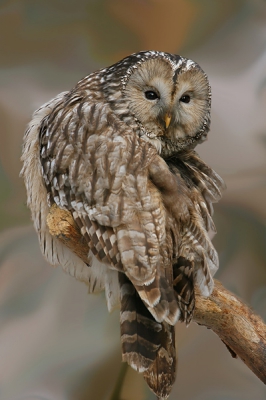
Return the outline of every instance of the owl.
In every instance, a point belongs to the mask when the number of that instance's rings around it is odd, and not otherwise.
[[[213,276],[218,267],[218,257],[208,233],[216,230],[212,219],[213,203],[220,199],[224,184],[221,178],[202,161],[194,149],[197,144],[206,140],[210,125],[211,91],[207,76],[197,63],[177,55],[156,51],[143,51],[129,56],[109,67],[93,73],[83,79],[70,91],[61,93],[36,111],[25,134],[22,159],[23,165],[22,172],[27,192],[27,201],[38,236],[42,252],[50,264],[62,266],[63,270],[87,284],[90,292],[105,290],[108,310],[120,306],[122,360],[141,373],[153,391],[161,400],[168,397],[175,379],[176,367],[175,334],[174,326],[178,320],[190,324],[195,306],[195,287],[198,287],[203,296],[209,296],[213,289]],[[47,222],[49,210],[55,205],[71,214],[77,230],[88,247],[85,260],[73,249],[51,234]]]

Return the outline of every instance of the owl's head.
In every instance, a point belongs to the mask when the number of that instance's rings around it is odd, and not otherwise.
[[[181,150],[195,147],[196,144],[205,140],[210,126],[211,91],[207,76],[197,63],[179,56],[157,51],[147,51],[134,54],[124,59],[114,66],[120,77],[122,97],[113,108],[126,123],[132,124],[132,117],[137,127],[139,135],[154,144],[162,156],[168,156]]]

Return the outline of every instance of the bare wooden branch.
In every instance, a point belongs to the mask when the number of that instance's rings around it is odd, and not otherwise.
[[[213,330],[227,346],[233,356],[239,356],[246,365],[252,370],[254,374],[266,384],[266,327],[261,318],[255,315],[253,311],[233,294],[224,288],[220,282],[216,280],[215,287],[211,296],[207,299],[196,292],[196,307],[193,320],[197,323]],[[70,212],[63,210],[54,205],[51,208],[47,218],[47,223],[50,233],[61,241],[82,259],[86,264],[88,261],[87,256],[89,249],[87,244],[80,233],[74,221]]]
[[[252,370],[254,374],[266,384],[266,327],[261,318],[254,314],[252,310],[233,294],[224,288],[220,282],[215,279],[215,287],[212,294],[209,298],[204,298],[197,293],[196,300],[196,307],[193,320],[199,324],[207,327],[213,330],[228,347],[232,355],[236,355],[240,357],[245,364]]]
[[[47,218],[47,224],[51,235],[57,238],[62,242],[76,254],[86,263],[88,263],[88,257],[89,248],[86,242],[78,229],[76,224],[70,212],[59,208],[54,204],[50,209]]]

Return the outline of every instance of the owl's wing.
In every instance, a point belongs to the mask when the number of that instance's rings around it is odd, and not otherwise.
[[[44,233],[45,241],[41,239],[43,250],[53,264],[65,257],[59,257],[58,253],[66,250],[52,240],[44,226],[48,210],[46,201],[47,193],[50,205],[55,203],[61,208],[68,209],[76,220],[81,232],[88,241],[92,254],[96,254],[102,260],[104,265],[123,271],[134,285],[142,300],[157,321],[164,320],[174,324],[178,318],[179,311],[173,290],[164,274],[161,247],[165,240],[165,211],[160,192],[149,176],[149,165],[157,156],[156,150],[148,143],[136,137],[129,127],[114,115],[108,105],[100,101],[93,103],[87,92],[62,94],[36,113],[26,136],[24,147],[24,161],[29,160],[31,166],[27,165],[22,172],[24,177],[35,184],[28,183],[29,206],[33,209],[33,219],[41,237]],[[84,281],[84,267],[81,263],[82,274],[78,273],[75,265],[77,256],[74,262],[66,267],[72,274]],[[47,248],[47,240],[53,241],[48,246],[56,256],[51,257]],[[39,206],[43,209],[42,215],[37,210]],[[103,284],[99,284],[98,290],[102,288]],[[109,249],[111,243],[113,252]]]
[[[57,107],[62,107],[62,103],[69,92],[63,92],[53,99],[38,109],[34,114],[32,119],[25,133],[24,138],[22,157],[23,167],[21,171],[21,175],[24,179],[27,193],[27,203],[30,209],[34,225],[38,235],[41,250],[44,256],[51,265],[61,265],[66,272],[80,280],[87,283],[90,291],[99,291],[105,289],[109,309],[113,308],[119,299],[119,289],[117,273],[111,270],[104,264],[100,264],[93,254],[89,254],[88,260],[88,264],[84,262],[58,239],[50,234],[47,224],[47,217],[49,213],[49,204],[48,191],[44,181],[43,172],[43,168],[40,159],[41,148],[40,147],[40,130],[44,119],[51,115]]]
[[[213,288],[213,276],[218,267],[218,256],[209,236],[209,232],[215,233],[215,227],[212,219],[213,209],[212,203],[217,202],[221,197],[221,193],[225,188],[225,184],[218,174],[214,171],[201,160],[195,151],[191,150],[179,154],[179,158],[173,157],[166,161],[175,178],[178,185],[181,179],[185,185],[184,190],[187,191],[187,196],[190,200],[189,209],[189,217],[185,223],[179,228],[180,235],[179,248],[177,253],[177,259],[173,266],[174,287],[181,312],[181,320],[185,320],[188,325],[192,317],[195,304],[194,289],[194,284],[196,283],[204,296],[209,296]]]

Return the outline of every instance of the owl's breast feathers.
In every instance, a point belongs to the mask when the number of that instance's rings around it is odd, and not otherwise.
[[[223,184],[221,178],[200,160],[195,151],[188,151],[164,161],[152,145],[138,137],[131,129],[112,112],[108,104],[98,99],[94,102],[90,93],[85,91],[74,94],[63,93],[36,112],[25,136],[22,173],[25,179],[28,195],[28,201],[40,240],[42,250],[51,264],[61,263],[63,268],[78,278],[87,282],[91,291],[105,289],[111,292],[110,281],[114,280],[114,287],[118,288],[118,275],[121,292],[121,327],[123,358],[138,370],[146,370],[146,380],[158,384],[157,393],[167,396],[164,385],[159,385],[157,377],[174,380],[175,363],[173,326],[179,318],[189,323],[194,307],[194,281],[198,284],[204,295],[209,295],[213,287],[212,275],[218,267],[217,255],[207,234],[207,230],[214,227],[212,220],[212,203],[220,198],[220,190]],[[52,203],[71,212],[81,233],[90,247],[87,266],[55,239],[51,237],[45,221]],[[158,357],[165,362],[158,364]]]

